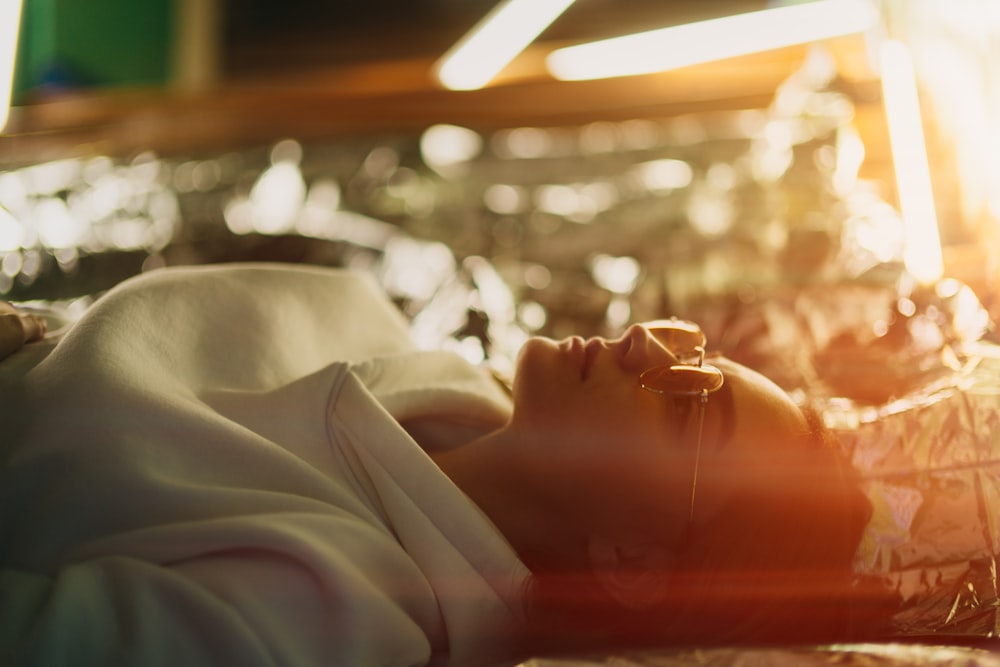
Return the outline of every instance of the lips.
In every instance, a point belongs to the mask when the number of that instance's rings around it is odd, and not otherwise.
[[[600,339],[591,339],[583,345],[583,359],[581,373],[581,379],[586,380],[589,374],[591,368],[597,356],[603,348]]]
[[[614,351],[619,363],[624,364],[623,357],[631,346],[631,342],[623,345],[609,345],[607,340],[597,337],[585,339],[579,336],[573,336],[561,342],[559,347],[569,355],[573,363],[579,367],[581,380],[587,380],[591,370],[599,355],[604,351]]]
[[[580,336],[573,336],[563,340],[559,345],[559,348],[568,354],[572,363],[580,368],[581,378],[584,371],[586,360],[585,342]]]

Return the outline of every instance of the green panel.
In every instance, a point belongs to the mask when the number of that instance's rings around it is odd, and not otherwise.
[[[174,0],[25,0],[23,14],[15,90],[20,95],[42,87],[161,86],[169,81],[174,24]]]
[[[59,54],[68,64],[101,85],[130,84],[162,84],[168,80],[172,26],[171,0],[60,0],[56,24]]]
[[[14,102],[18,103],[20,97],[32,88],[36,87],[48,62],[56,50],[56,32],[55,25],[56,7],[59,0],[23,0],[18,41],[18,51],[15,67],[14,92]]]

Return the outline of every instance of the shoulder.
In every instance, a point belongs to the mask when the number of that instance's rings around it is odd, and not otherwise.
[[[317,305],[328,305],[379,302],[391,306],[383,292],[368,274],[346,269],[308,265],[273,263],[240,263],[163,268],[129,278],[110,290],[98,303],[114,303],[125,301],[149,300],[152,296],[169,301],[189,301],[192,291],[203,294],[199,301],[218,296],[235,297],[266,301],[278,298],[292,302],[307,299],[318,301]]]
[[[101,297],[78,324],[78,329],[100,328],[102,335],[121,335],[126,331],[131,338],[190,340],[192,345],[231,336],[248,343],[251,339],[287,350],[296,345],[304,351],[332,346],[347,354],[344,360],[411,350],[408,321],[369,275],[349,270],[315,266],[261,263],[213,265],[162,269],[128,279]]]

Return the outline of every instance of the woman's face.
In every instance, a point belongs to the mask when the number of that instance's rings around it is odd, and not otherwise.
[[[647,368],[678,362],[672,353],[642,325],[633,325],[618,340],[571,338],[558,342],[542,338],[531,339],[520,352],[513,389],[514,409],[510,424],[522,444],[520,463],[532,493],[582,531],[598,529],[612,532],[649,531],[651,519],[661,524],[655,528],[666,541],[681,540],[688,523],[698,435],[697,398],[687,398],[689,409],[669,397],[642,389],[638,377]],[[737,363],[717,357],[706,361],[722,370],[726,381],[721,389],[708,395],[692,519],[695,525],[709,520],[734,493],[764,489],[775,482],[782,467],[797,459],[795,448],[809,427],[801,411],[785,393],[767,378]]]

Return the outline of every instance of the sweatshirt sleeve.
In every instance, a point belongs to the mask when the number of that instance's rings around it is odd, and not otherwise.
[[[144,666],[230,664],[253,666],[278,664],[264,645],[255,637],[250,626],[233,609],[199,585],[168,570],[130,559],[107,558],[66,566],[52,578],[31,573],[7,570],[0,574],[0,651],[4,664],[48,666],[81,664],[94,665],[140,664]]]

